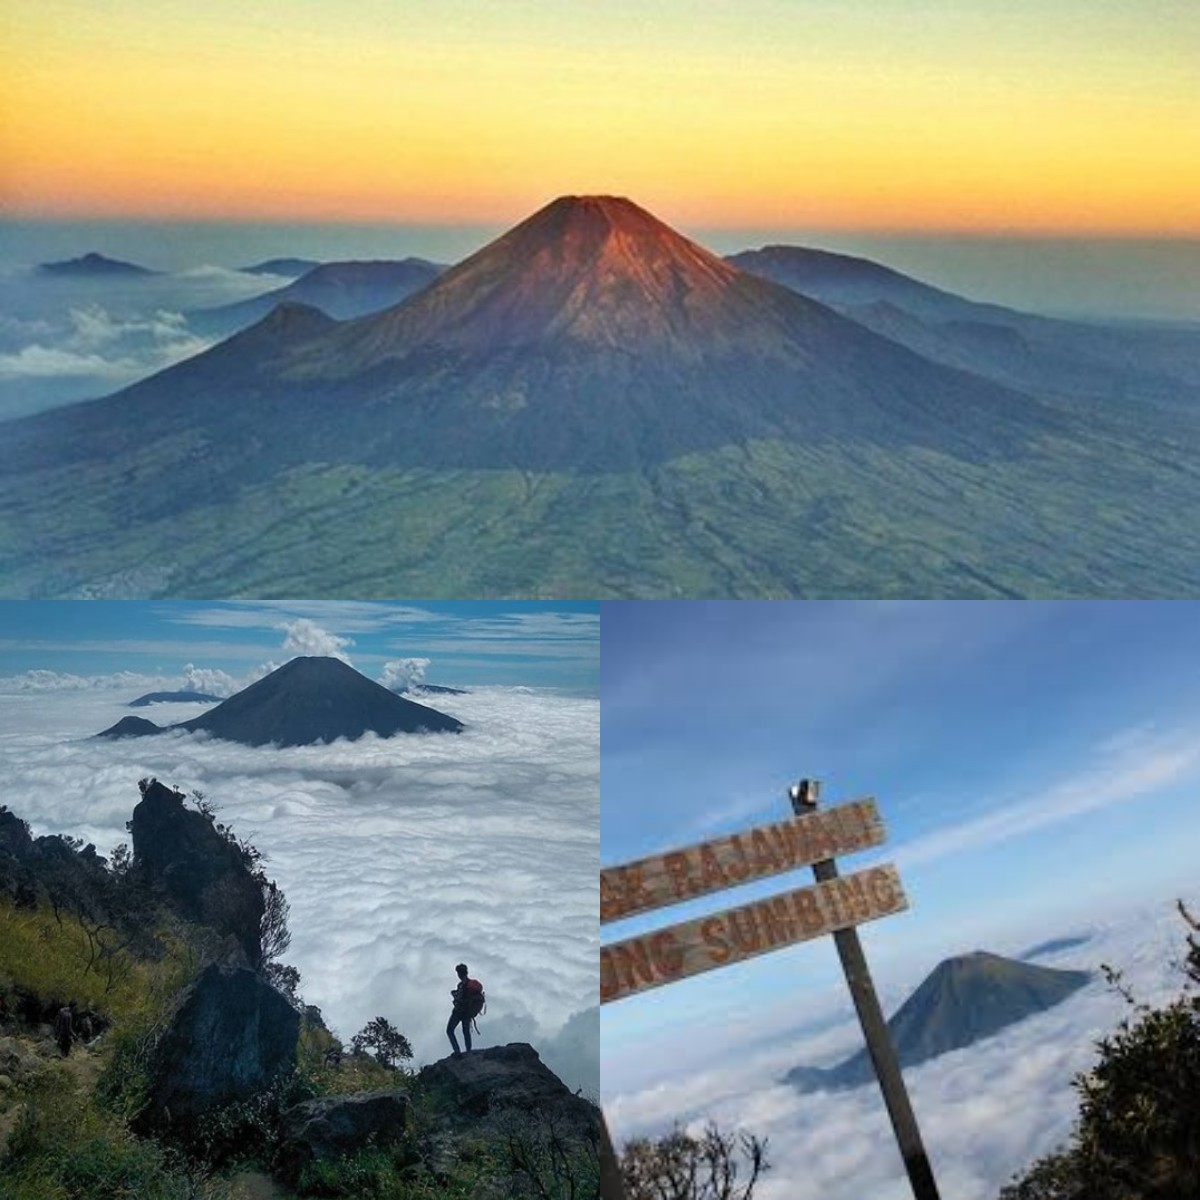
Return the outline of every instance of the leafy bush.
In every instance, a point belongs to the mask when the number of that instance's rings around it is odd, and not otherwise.
[[[1097,1065],[1073,1080],[1081,1101],[1078,1121],[1067,1147],[1042,1159],[1001,1192],[1001,1200],[1184,1200],[1196,1196],[1200,1170],[1200,998],[1187,991],[1159,1010],[1136,1002],[1113,971],[1110,976],[1133,1010],[1111,1035],[1099,1041]],[[1200,948],[1189,934],[1189,956],[1184,968],[1190,983],[1200,983]],[[1180,908],[1194,931],[1197,924]]]

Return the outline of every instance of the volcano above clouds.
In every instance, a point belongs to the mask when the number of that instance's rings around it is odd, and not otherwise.
[[[1191,453],[1200,425],[1188,411],[1169,415],[1072,402],[995,362],[1017,335],[1012,329],[958,331],[893,337],[846,312],[719,258],[623,197],[562,196],[395,306],[342,322],[306,305],[287,303],[217,346],[107,397],[6,423],[0,437],[0,588],[16,596],[253,595],[460,596],[1180,596],[1200,592],[1200,531],[1186,516],[1200,506],[1200,472]]]
[[[329,657],[296,657],[202,715],[166,728],[206,733],[216,738],[252,746],[272,744],[283,747],[328,743],[341,739],[354,741],[369,732],[385,738],[398,733],[461,732],[464,726],[454,718],[426,706],[408,701],[369,679],[341,660]],[[113,738],[152,735],[166,730],[140,718],[127,717],[98,736]]]
[[[1009,1025],[1057,1005],[1091,980],[1089,972],[1039,967],[979,950],[941,962],[887,1022],[901,1066],[910,1066],[980,1041]],[[859,1086],[875,1077],[865,1048],[831,1069],[795,1067],[784,1078],[801,1091],[837,1090]]]
[[[292,305],[213,349],[99,402],[36,417],[23,428],[39,442],[24,455],[60,457],[64,442],[77,455],[113,455],[147,439],[178,439],[216,475],[246,478],[313,461],[379,466],[594,471],[628,469],[756,437],[811,442],[852,439],[883,446],[921,445],[984,460],[1006,453],[1055,422],[1053,414],[1028,398],[925,360],[805,297],[740,270],[682,236],[628,200],[610,197],[560,198],[392,309],[339,324]]]

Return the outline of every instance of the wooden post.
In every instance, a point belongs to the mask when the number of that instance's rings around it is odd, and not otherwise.
[[[600,1177],[600,1192],[601,1200],[627,1200],[619,1163],[609,1133],[606,1120],[602,1113],[601,1118]]]
[[[898,1060],[876,993],[856,929],[851,928],[834,931],[833,936],[895,1134],[915,1200],[939,1200],[938,1190],[906,1089]],[[815,810],[819,799],[820,783],[814,780],[803,780],[790,793],[794,811],[798,814]],[[817,881],[822,882],[837,878],[840,872],[833,859],[814,864],[812,870]]]

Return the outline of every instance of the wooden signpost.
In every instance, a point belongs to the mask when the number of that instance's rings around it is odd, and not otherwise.
[[[601,924],[805,866],[812,866],[816,883],[604,946],[600,950],[601,1004],[828,934],[833,936],[916,1200],[940,1200],[855,926],[906,909],[907,902],[895,867],[889,863],[842,877],[833,858],[884,843],[886,834],[872,798],[817,812],[818,783],[805,780],[791,789],[794,818],[601,871]],[[619,1167],[604,1123],[602,1133],[601,1200],[625,1200]]]

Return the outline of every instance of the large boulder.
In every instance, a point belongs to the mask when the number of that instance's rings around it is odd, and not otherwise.
[[[307,1165],[352,1154],[369,1147],[384,1147],[401,1141],[409,1124],[410,1108],[408,1096],[402,1092],[384,1090],[320,1098],[294,1105],[283,1115],[281,1143],[277,1164],[280,1174],[294,1184]]]
[[[189,1120],[224,1103],[236,1102],[259,1092],[294,1066],[299,1030],[299,1015],[276,990],[252,970],[211,964],[186,991],[154,1053],[149,1101],[138,1121],[143,1130],[163,1130]]]
[[[264,910],[263,886],[251,870],[241,849],[218,831],[209,817],[184,805],[184,795],[155,780],[148,784],[130,822],[135,866],[184,918],[201,923],[236,938],[252,967],[261,962],[260,925]]]
[[[42,1068],[42,1061],[34,1051],[14,1037],[0,1037],[0,1075],[8,1077],[11,1082],[18,1084],[31,1078]]]
[[[421,1069],[418,1078],[421,1085],[435,1091],[441,1099],[440,1110],[454,1122],[455,1113],[464,1122],[473,1122],[496,1112],[516,1110],[527,1113],[552,1113],[582,1133],[598,1128],[599,1112],[595,1105],[571,1092],[553,1072],[543,1064],[532,1046],[522,1043],[512,1043],[441,1060]]]

